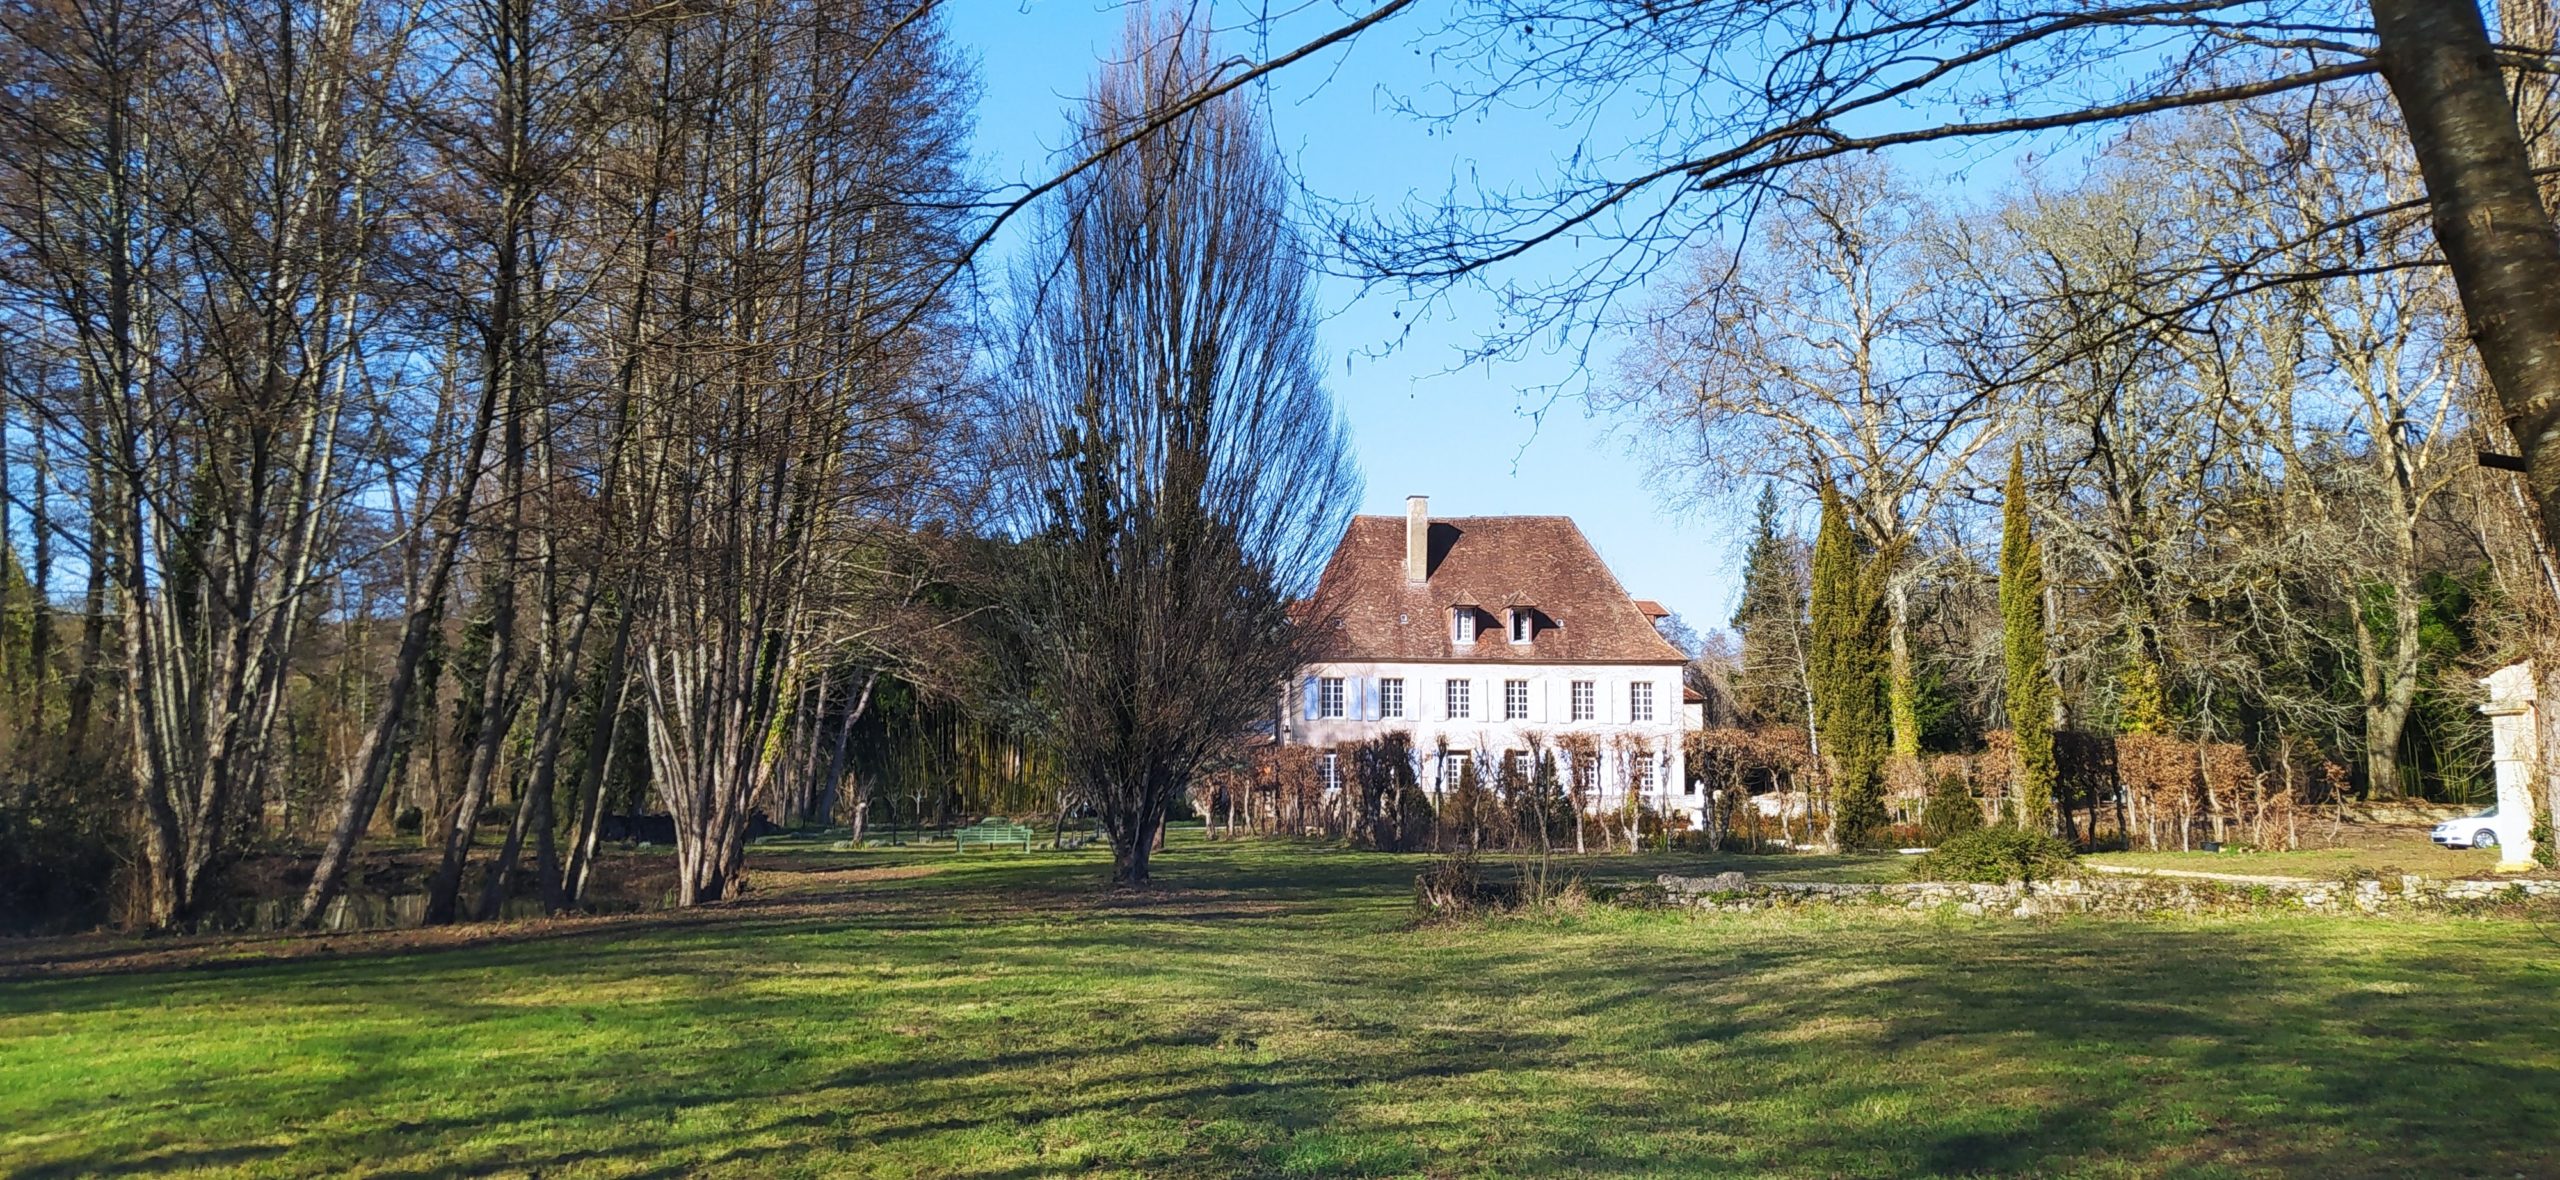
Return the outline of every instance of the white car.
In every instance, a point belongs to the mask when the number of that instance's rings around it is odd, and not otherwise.
[[[2435,825],[2431,832],[2433,843],[2450,848],[2494,848],[2505,842],[2501,834],[2506,825],[2502,824],[2499,808],[2494,805],[2480,813],[2451,820]]]

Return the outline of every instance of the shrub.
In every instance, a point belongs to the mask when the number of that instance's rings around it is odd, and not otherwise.
[[[2010,827],[1993,827],[1959,834],[1914,861],[1909,870],[1914,879],[1971,883],[1996,883],[2047,880],[2071,873],[2077,857],[2068,844],[2053,835]]]
[[[1981,829],[1983,825],[1981,810],[1970,789],[1960,777],[1951,774],[1940,777],[1925,803],[1921,835],[1921,842],[1932,848],[1944,845],[1958,836]]]
[[[1488,900],[1486,886],[1476,860],[1469,853],[1459,852],[1440,859],[1415,878],[1417,912],[1422,918],[1466,916],[1487,907]]]

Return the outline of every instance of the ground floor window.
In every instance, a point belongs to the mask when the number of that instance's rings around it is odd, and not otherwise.
[[[1442,757],[1442,785],[1445,790],[1454,791],[1459,787],[1471,758],[1466,752],[1446,752]]]
[[[1341,785],[1340,755],[1334,752],[1325,752],[1319,756],[1317,769],[1321,786],[1328,791],[1338,791]]]

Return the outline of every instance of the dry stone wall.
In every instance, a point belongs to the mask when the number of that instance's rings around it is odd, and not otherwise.
[[[2030,883],[1978,884],[1936,882],[1840,883],[1756,881],[1737,871],[1702,877],[1663,874],[1656,879],[1667,903],[1704,910],[1744,911],[1830,905],[1891,907],[1918,910],[1949,908],[1968,915],[2029,917],[2052,914],[2195,914],[2257,910],[2381,916],[2430,912],[2458,912],[2485,906],[2560,901],[2560,879],[2442,880],[2407,874],[2392,880],[2322,881],[2271,879],[2244,882],[2162,877],[2075,877]]]

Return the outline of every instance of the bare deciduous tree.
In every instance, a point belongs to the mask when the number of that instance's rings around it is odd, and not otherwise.
[[[1680,279],[1634,334],[1612,395],[1679,443],[1661,458],[1669,469],[1729,501],[1776,478],[1809,495],[1827,479],[1840,485],[1859,532],[1887,552],[1917,554],[1917,530],[1961,496],[1971,459],[1991,436],[1992,400],[1980,386],[1956,380],[1933,355],[1946,347],[1945,276],[1931,269],[1933,216],[1880,161],[1813,165],[1780,195],[1761,235],[1736,258],[1714,250],[1695,254]],[[1902,562],[1886,581],[1895,752],[1917,754],[1919,734],[1910,631],[1912,587],[1924,570]]]
[[[1283,685],[1324,636],[1321,604],[1299,603],[1355,499],[1342,428],[1317,375],[1308,261],[1287,217],[1287,181],[1253,111],[1241,95],[1222,98],[1169,123],[1156,117],[1214,73],[1208,34],[1196,25],[1142,10],[1131,19],[1123,60],[1105,68],[1078,123],[1078,150],[1145,128],[1130,145],[1065,186],[1016,285],[1020,346],[1012,361],[1010,404],[1025,426],[1018,487],[1021,574],[1010,604],[1028,656],[1030,685],[1073,792],[1097,806],[1114,849],[1115,880],[1142,885],[1166,811],[1217,753],[1271,715]]]

